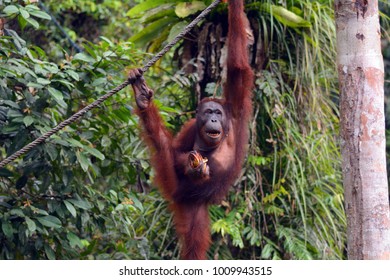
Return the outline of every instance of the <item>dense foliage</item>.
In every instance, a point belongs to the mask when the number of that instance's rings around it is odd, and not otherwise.
[[[337,140],[338,126],[335,57],[335,33],[331,0],[313,1],[294,1],[247,1],[247,11],[251,21],[262,32],[256,39],[263,42],[266,63],[258,72],[254,95],[255,109],[249,153],[242,175],[222,205],[211,207],[213,241],[210,258],[225,259],[344,259],[345,229],[340,162]],[[152,184],[153,172],[149,165],[148,153],[139,136],[137,119],[132,113],[131,90],[126,89],[21,158],[0,170],[0,259],[166,259],[177,258],[179,249],[166,203]],[[211,1],[193,1],[188,6],[177,0],[119,1],[91,1],[85,0],[43,1],[69,37],[49,21],[50,17],[36,1],[1,1],[0,17],[7,20],[0,43],[0,158],[5,158],[123,81],[127,67],[138,67],[150,56],[144,51],[155,52]],[[185,74],[179,67],[180,49],[179,45],[177,50],[167,55],[146,77],[151,87],[155,89],[156,101],[168,126],[176,131],[185,120],[192,116],[196,101],[194,86],[197,74]],[[214,22],[227,10],[222,4],[209,18]],[[84,49],[79,54],[73,51],[69,38]],[[208,92],[218,91],[218,83],[208,83]]]

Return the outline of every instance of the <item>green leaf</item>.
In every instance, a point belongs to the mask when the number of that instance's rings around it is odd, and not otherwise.
[[[86,44],[83,45],[83,46],[85,50],[92,58],[97,59],[98,55],[96,54],[95,49],[90,46],[89,46]]]
[[[62,92],[52,87],[49,87],[47,88],[50,94],[59,105],[63,108],[67,108],[67,104],[65,103],[63,99],[63,95]]]
[[[260,246],[261,238],[260,234],[259,233],[256,229],[251,227],[252,226],[249,226],[245,228],[242,233],[246,236],[244,237],[251,242],[249,243],[253,246]]]
[[[278,21],[287,26],[295,28],[302,27],[310,27],[311,25],[312,24],[301,17],[281,6],[271,5],[269,6],[271,7],[266,9],[270,11],[270,12]]]
[[[117,56],[118,55],[114,52],[110,50],[111,51],[107,51],[103,53],[103,57],[106,58],[116,58]]]
[[[116,200],[118,199],[118,195],[116,191],[112,190],[110,190],[109,193],[110,193],[112,198]]]
[[[49,260],[55,260],[56,258],[54,250],[47,244],[44,244],[44,248],[46,255],[47,256]]]
[[[34,120],[31,116],[27,116],[23,118],[23,122],[27,128],[29,126],[34,122]]]
[[[235,226],[231,226],[230,228],[230,232],[229,233],[232,238],[233,244],[233,245],[238,247],[242,249],[243,247],[244,249],[244,244],[240,234],[240,232],[239,228]]]
[[[51,20],[51,16],[45,12],[37,10],[33,10],[33,11],[30,10],[29,12],[32,16],[43,19],[50,20]]]
[[[126,15],[129,17],[134,17],[146,11],[154,8],[164,4],[172,4],[172,5],[178,2],[180,2],[183,0],[147,0],[149,1],[145,1],[133,7],[133,8],[128,11]]]
[[[163,18],[158,20],[152,23],[136,34],[129,39],[131,41],[137,44],[145,44],[149,42],[154,40],[162,34],[162,30],[168,28],[173,24],[175,24],[178,20],[177,18],[169,17],[165,17]]]
[[[44,88],[44,86],[40,84],[32,82],[30,82],[26,85],[29,87],[36,88],[36,89],[40,89]]]
[[[105,158],[104,154],[103,154],[98,150],[94,148],[86,146],[84,146],[85,151],[100,159],[100,160],[104,160]]]
[[[83,248],[84,246],[79,237],[73,233],[72,232],[68,232],[70,233],[67,233],[67,239],[69,240],[70,244],[71,247],[74,248],[77,246],[80,248]]]
[[[150,166],[148,161],[144,160],[140,160],[141,167],[145,170],[149,168],[149,166]]]
[[[19,10],[17,6],[13,5],[8,5],[10,6],[6,6],[3,11],[5,13],[8,15],[19,13]]]
[[[102,36],[99,37],[99,38],[109,44],[110,47],[115,47],[115,45],[111,40],[106,37]]]
[[[2,103],[7,105],[18,110],[20,109],[20,105],[17,103],[10,100],[2,100]]]
[[[31,50],[32,48],[38,55],[39,56],[44,57],[42,58],[47,58],[47,56],[44,50],[41,48],[37,46],[31,46]]]
[[[8,222],[2,222],[2,228],[3,232],[7,238],[8,239],[12,239],[13,237],[13,230],[12,225]]]
[[[91,164],[90,160],[82,153],[81,153],[78,151],[77,150],[76,156],[82,168],[85,172],[87,172],[89,167]]]
[[[77,212],[73,205],[69,202],[65,200],[64,203],[66,207],[73,217],[76,217],[77,216]]]
[[[37,83],[41,84],[42,85],[48,85],[52,82],[50,80],[42,78],[37,78]]]
[[[44,209],[37,208],[31,205],[32,206],[30,206],[34,213],[37,213],[43,215],[49,215],[47,211],[43,210]]]
[[[34,232],[36,230],[36,226],[35,222],[28,217],[25,217],[25,219],[28,229],[30,232]]]
[[[66,139],[71,145],[71,146],[80,148],[84,148],[85,146],[79,141],[75,139]]]
[[[78,73],[72,70],[66,70],[66,73],[76,81],[79,81],[80,79]]]
[[[61,222],[57,217],[49,215],[45,216],[37,217],[37,220],[43,225],[47,227],[56,228],[60,228],[61,226]]]
[[[38,10],[39,12],[39,8],[36,6],[32,4],[29,4],[24,7],[30,12],[31,11],[36,11]],[[30,2],[32,1],[27,1]],[[26,0],[25,2],[27,2]],[[35,2],[37,2],[36,0]]]
[[[167,41],[171,41],[186,27],[187,23],[188,22],[181,21],[176,24],[171,28]],[[174,108],[173,110],[175,110]]]
[[[148,24],[153,22],[164,17],[176,17],[175,11],[169,7],[171,6],[169,5],[162,5],[158,7],[145,13],[140,20],[143,24]]]
[[[27,22],[31,24],[34,28],[38,29],[39,27],[39,23],[34,19],[30,17],[31,18],[25,18]]]
[[[180,3],[178,3],[175,9],[175,12],[178,17],[183,18],[202,10],[206,8],[206,6],[204,2],[198,1],[194,1],[190,3],[186,2]]]
[[[74,88],[74,84],[69,81],[68,81],[64,79],[53,79],[52,82],[56,82],[60,83],[64,85],[70,90]]]
[[[23,15],[21,16],[27,20],[30,16],[29,11],[28,13],[25,9],[21,8],[20,10],[20,14]]]
[[[142,212],[144,212],[144,208],[142,204],[136,197],[132,196],[130,198],[133,202],[135,207],[139,209]]]
[[[56,146],[52,144],[48,144],[48,143],[44,146],[46,146],[45,152],[49,155],[51,160],[53,161],[56,160],[57,156],[58,156],[58,152]]]
[[[52,97],[56,100],[63,100],[63,96],[62,92],[52,87],[49,87],[47,88]]]
[[[29,59],[35,63],[41,63],[42,61],[38,59],[36,59],[37,57],[34,52],[34,51],[29,50],[31,49],[26,49],[26,54]]]
[[[12,209],[10,212],[11,215],[15,215],[19,217],[25,217],[25,216],[24,212],[20,209],[18,208],[14,208],[16,209]]]
[[[216,232],[222,234],[220,235],[224,236],[226,232],[229,232],[228,225],[228,224],[225,219],[220,219],[213,223],[212,228],[212,232]]]
[[[269,244],[267,243],[263,248],[261,252],[261,258],[264,259],[268,259],[273,255],[271,254],[275,251],[271,244]]]
[[[95,79],[92,83],[92,86],[96,87],[104,84],[107,83],[107,79],[106,77],[103,77]]]
[[[80,53],[76,54],[73,58],[73,60],[78,60],[90,63],[94,63],[95,61],[95,59],[91,58],[93,57],[86,55],[88,54],[82,53]]]
[[[17,17],[18,21],[18,22],[22,30],[24,30],[24,29],[27,25],[28,21],[27,23],[26,19],[21,16],[19,16]],[[17,41],[16,40],[16,44],[20,45],[21,44]]]
[[[59,67],[55,64],[53,63],[49,63],[51,64],[45,64],[43,68],[44,70],[42,71],[48,71],[46,72],[47,74],[45,75],[52,74],[56,74],[60,71]]]
[[[112,143],[110,137],[106,136],[108,135],[103,135],[101,142],[101,145],[104,147],[109,147],[111,144]],[[1,168],[0,170],[0,177],[1,175]]]
[[[118,204],[115,208],[114,210],[119,212],[120,211],[121,211],[126,208],[124,206],[123,204]]]
[[[92,208],[91,204],[88,201],[76,199],[69,199],[68,201],[72,203],[75,206],[81,209],[87,210]]]

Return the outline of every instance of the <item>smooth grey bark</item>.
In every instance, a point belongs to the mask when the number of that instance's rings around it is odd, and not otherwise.
[[[339,76],[340,92],[341,138],[341,149],[343,165],[343,181],[345,193],[345,205],[347,217],[347,247],[349,259],[390,259],[390,221],[388,187],[386,167],[384,108],[384,73],[383,58],[381,53],[380,30],[377,0],[335,0],[335,7],[337,42],[337,64]]]

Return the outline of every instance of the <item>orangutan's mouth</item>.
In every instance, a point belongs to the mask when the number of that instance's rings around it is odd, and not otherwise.
[[[213,130],[215,131],[210,131],[205,133],[209,136],[209,137],[214,139],[219,137],[221,134],[221,132],[219,131]]]

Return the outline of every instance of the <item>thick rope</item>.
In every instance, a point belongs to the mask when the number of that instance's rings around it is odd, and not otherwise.
[[[130,84],[131,84],[131,80],[127,80],[96,100],[92,103],[76,113],[64,121],[59,124],[55,127],[32,142],[22,148],[10,156],[0,162],[0,168],[1,168],[15,160],[17,158],[23,155],[68,125],[74,122],[85,114],[92,109],[98,106],[107,99],[121,90]],[[219,4],[222,0],[216,0],[209,6],[200,14],[187,26],[168,44],[157,54],[150,60],[144,66],[141,70],[145,72],[165,54],[198,23],[205,18],[207,14]]]

